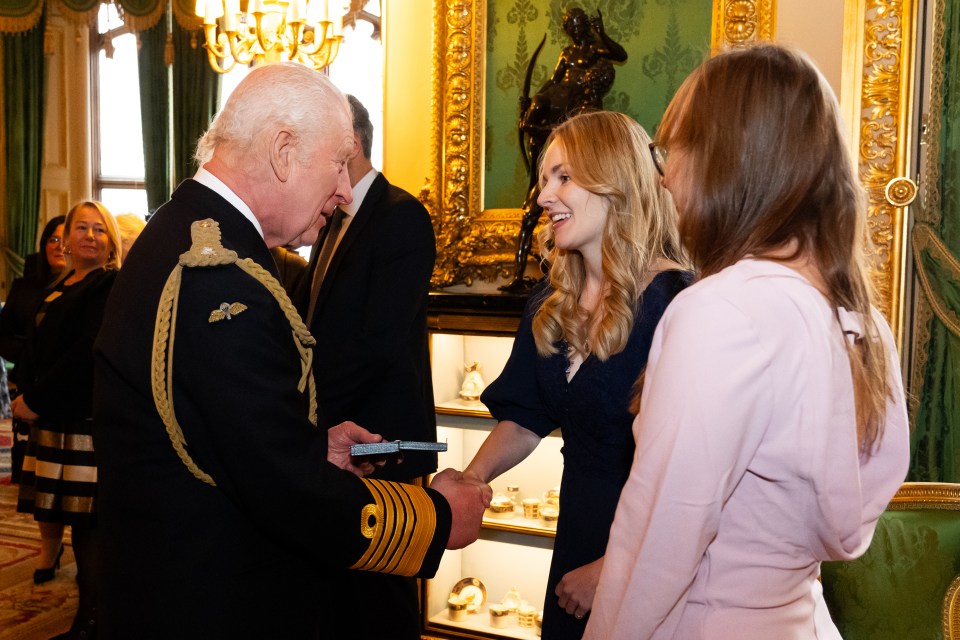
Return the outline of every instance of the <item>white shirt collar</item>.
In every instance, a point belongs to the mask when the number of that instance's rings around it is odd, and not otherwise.
[[[340,205],[340,208],[351,218],[357,213],[363,201],[373,182],[379,174],[378,170],[372,169],[360,179],[352,189],[353,195],[353,201],[349,204]]]
[[[193,179],[207,187],[215,192],[226,200],[237,209],[240,213],[252,223],[262,239],[264,235],[261,225],[248,205],[241,200],[229,187],[213,174],[200,166]]]

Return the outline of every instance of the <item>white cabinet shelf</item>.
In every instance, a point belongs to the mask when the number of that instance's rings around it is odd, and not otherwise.
[[[465,549],[446,552],[434,579],[424,582],[424,600],[427,635],[433,637],[536,638],[536,628],[520,626],[517,615],[509,616],[507,628],[493,628],[488,605],[501,602],[511,588],[517,588],[522,599],[539,612],[542,608],[553,545],[554,530],[538,519],[524,518],[520,508],[509,518],[497,517],[487,510],[479,540]],[[520,497],[542,497],[547,491],[558,487],[562,468],[561,440],[556,434],[547,437],[525,461],[496,479],[491,485],[495,494],[506,494],[508,485],[520,487]],[[438,414],[439,438],[448,442],[448,450],[440,454],[439,467],[461,469],[468,464],[494,425],[493,419]],[[447,610],[447,601],[456,584],[465,578],[477,578],[486,588],[486,600],[475,612],[467,614],[462,621],[452,620]],[[488,635],[472,635],[475,631]],[[443,631],[450,635],[435,635]]]
[[[490,604],[499,604],[513,587],[519,591],[521,599],[538,612],[542,609],[553,546],[555,529],[538,518],[526,518],[518,505],[512,513],[498,515],[487,510],[479,540],[465,549],[446,552],[435,578],[423,581],[422,599],[426,638],[497,638],[528,639],[538,637],[536,626],[521,626],[518,615],[508,616],[506,626],[494,627],[491,622]],[[464,469],[496,423],[482,404],[465,402],[458,397],[467,365],[478,362],[484,383],[489,384],[501,373],[512,348],[513,336],[502,331],[460,333],[455,330],[434,330],[431,334],[431,353],[439,439],[448,443],[448,450],[439,455],[439,468]],[[519,498],[543,498],[547,491],[558,490],[562,471],[561,438],[554,434],[547,437],[527,459],[492,482],[493,493],[506,495],[508,485],[519,487]],[[480,581],[486,589],[485,601],[471,612],[452,619],[447,604],[455,586],[467,577]]]
[[[467,367],[474,364],[479,365],[479,372],[485,384],[489,384],[501,373],[509,357],[513,341],[511,336],[467,335],[452,333],[432,332],[431,337],[431,347],[434,395],[437,414],[441,414],[486,417],[491,416],[486,408],[478,401],[469,402],[462,399],[460,393],[466,374]]]

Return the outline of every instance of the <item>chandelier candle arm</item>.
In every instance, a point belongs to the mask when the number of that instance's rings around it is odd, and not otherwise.
[[[336,57],[342,37],[343,16],[350,8],[344,0],[196,0],[195,13],[203,18],[205,41],[210,66],[218,73],[227,73],[236,63],[256,65],[284,60],[296,61],[319,70],[329,65]]]

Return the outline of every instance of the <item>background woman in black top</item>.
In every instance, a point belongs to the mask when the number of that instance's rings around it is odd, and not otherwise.
[[[0,314],[0,357],[14,364],[9,380],[13,385],[14,395],[22,390],[22,380],[29,376],[29,363],[24,362],[27,340],[33,324],[37,308],[47,290],[61,273],[66,264],[62,249],[64,216],[56,216],[47,222],[40,236],[38,252],[26,257],[23,276],[14,279]],[[30,424],[15,418],[13,422],[14,442],[11,452],[11,475],[13,483],[19,483],[28,432]],[[49,566],[53,558],[40,557],[40,566]]]
[[[25,460],[17,510],[33,513],[40,526],[42,539],[57,545],[65,525],[71,526],[80,598],[77,616],[71,629],[64,637],[73,637],[83,629],[91,636],[96,600],[96,469],[91,415],[93,372],[92,346],[103,318],[104,306],[121,260],[121,246],[116,220],[100,202],[86,201],[74,206],[66,216],[64,240],[67,268],[65,274],[50,291],[38,308],[31,342],[33,375],[22,394],[11,403],[14,416],[35,423],[36,439]],[[62,548],[59,544],[59,550],[47,574],[51,578],[58,565]]]

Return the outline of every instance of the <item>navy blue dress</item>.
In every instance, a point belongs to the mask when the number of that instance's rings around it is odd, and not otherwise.
[[[629,408],[634,383],[645,366],[654,331],[667,305],[693,279],[689,272],[672,270],[659,273],[643,292],[640,309],[625,349],[602,363],[593,354],[585,359],[572,380],[567,381],[567,345],[561,342],[559,352],[549,357],[539,357],[532,334],[532,317],[550,291],[544,285],[535,290],[528,303],[508,361],[502,373],[482,394],[482,401],[496,419],[513,421],[543,437],[560,427],[564,442],[562,450],[564,462],[560,495],[560,513],[545,599],[542,637],[549,640],[580,639],[588,619],[577,620],[559,606],[555,588],[565,573],[603,557],[621,490],[629,474],[635,447],[631,428],[634,417]]]

